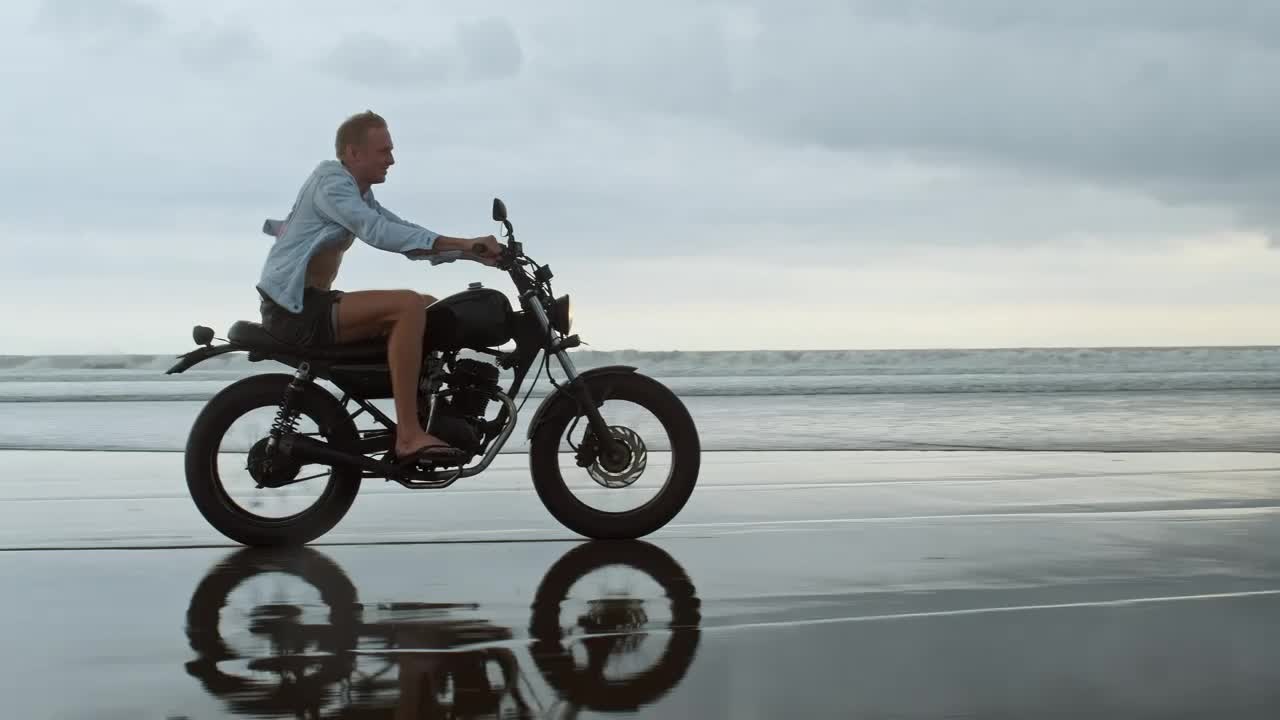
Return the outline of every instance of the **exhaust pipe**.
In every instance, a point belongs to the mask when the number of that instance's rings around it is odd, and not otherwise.
[[[393,468],[386,464],[356,453],[339,450],[324,442],[315,440],[309,437],[295,435],[287,437],[282,441],[281,448],[284,454],[304,464],[315,463],[359,468],[375,472],[385,472]]]

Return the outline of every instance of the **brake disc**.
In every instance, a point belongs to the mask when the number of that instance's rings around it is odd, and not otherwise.
[[[616,489],[626,487],[634,483],[644,471],[647,465],[647,448],[638,434],[628,428],[619,426],[611,426],[610,430],[616,440],[621,442],[625,449],[625,456],[617,462],[607,462],[597,454],[597,458],[587,469],[589,476],[600,485],[607,488]]]

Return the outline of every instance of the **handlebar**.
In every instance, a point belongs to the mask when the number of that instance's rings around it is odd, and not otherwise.
[[[502,247],[497,258],[499,268],[508,269],[518,257],[519,253],[516,249],[509,245]],[[471,250],[473,254],[482,257],[487,257],[487,245],[477,242],[472,245]]]

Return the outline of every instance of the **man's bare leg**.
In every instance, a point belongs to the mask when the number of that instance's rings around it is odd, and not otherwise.
[[[348,342],[382,336],[387,336],[387,350],[396,415],[397,431],[395,450],[397,457],[405,457],[425,447],[436,446],[447,447],[447,443],[425,431],[418,422],[417,383],[422,360],[422,350],[425,327],[424,295],[406,290],[346,291],[338,304],[338,342]]]

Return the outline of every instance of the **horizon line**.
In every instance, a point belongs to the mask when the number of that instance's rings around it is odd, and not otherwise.
[[[755,348],[688,349],[674,348],[661,349],[621,348],[578,348],[567,351],[572,354],[587,353],[675,353],[698,354],[729,353],[821,353],[866,352],[1005,351],[1040,350],[1044,351],[1065,350],[1128,350],[1132,351],[1153,350],[1265,350],[1280,349],[1280,344],[1164,344],[1124,345],[1031,345],[987,346],[983,345],[871,347]],[[158,357],[175,357],[189,351],[185,350],[160,353],[154,352],[127,352],[47,353],[0,353],[1,358],[54,358],[139,356]]]

